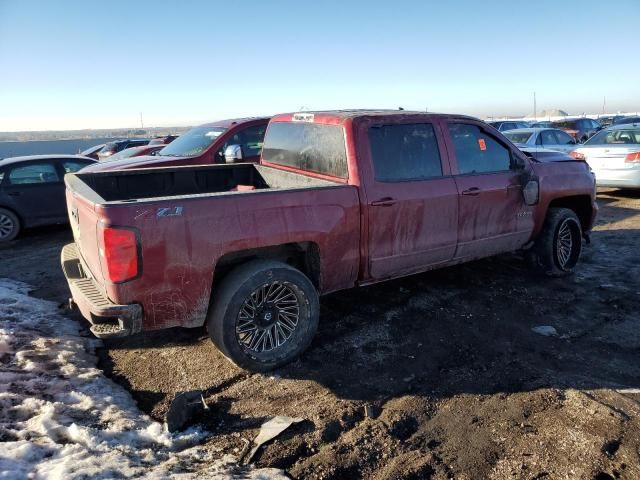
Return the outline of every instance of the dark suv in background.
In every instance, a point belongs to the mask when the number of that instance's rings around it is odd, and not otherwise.
[[[121,140],[107,143],[97,154],[98,160],[104,160],[114,154],[128,148],[141,146],[149,144],[150,139],[124,139],[126,140]]]
[[[625,117],[622,115],[608,115],[604,116],[601,116],[597,118],[597,120],[601,125],[604,128],[616,123],[616,122]]]
[[[622,117],[614,121],[613,125],[632,124],[640,123],[640,116],[625,116],[627,117]]]
[[[600,123],[592,119],[586,118],[579,118],[577,119],[572,119],[556,121],[552,122],[552,128],[557,128],[562,130],[571,135],[577,142],[584,142],[597,132],[603,128]]]

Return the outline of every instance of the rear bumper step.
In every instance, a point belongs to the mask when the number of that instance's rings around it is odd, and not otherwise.
[[[142,307],[138,304],[118,305],[108,299],[92,278],[86,275],[75,243],[64,245],[61,254],[61,260],[62,268],[72,294],[71,305],[76,305],[82,314],[92,325],[90,329],[95,336],[101,338],[116,338],[130,335],[141,331],[142,323]]]

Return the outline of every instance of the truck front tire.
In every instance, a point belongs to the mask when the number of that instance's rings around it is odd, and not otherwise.
[[[532,250],[534,263],[542,272],[549,276],[564,276],[572,273],[579,259],[582,247],[582,231],[579,219],[572,210],[565,208],[550,208],[547,214],[543,228]]]
[[[303,273],[287,264],[270,260],[254,260],[238,267],[227,275],[219,286],[214,286],[213,302],[207,318],[207,328],[212,341],[231,362],[244,369],[259,372],[265,371],[284,365],[298,356],[308,347],[316,332],[319,318],[319,305],[318,294],[313,284]]]

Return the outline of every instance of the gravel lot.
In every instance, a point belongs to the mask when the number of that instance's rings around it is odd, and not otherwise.
[[[205,446],[221,454],[239,452],[268,416],[283,415],[306,418],[256,454],[256,465],[283,468],[294,478],[417,478],[640,479],[640,194],[605,189],[599,192],[600,215],[591,246],[586,244],[575,276],[553,280],[533,274],[518,255],[507,255],[323,297],[319,334],[301,360],[268,374],[249,374],[231,365],[214,348],[203,329],[155,332],[106,343],[101,352],[101,366],[107,375],[130,390],[142,410],[161,420],[175,391],[208,388],[211,413],[198,419],[216,434]],[[0,247],[0,275],[34,285],[32,295],[64,303],[69,294],[58,263],[60,247],[72,238],[65,226],[30,231],[11,245]],[[545,336],[531,329],[542,326],[554,327],[556,335]],[[364,416],[366,405],[372,406],[372,418]]]

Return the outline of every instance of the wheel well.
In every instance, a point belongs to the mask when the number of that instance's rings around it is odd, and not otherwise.
[[[215,267],[213,279],[213,285],[219,284],[229,272],[238,266],[251,260],[258,259],[264,259],[277,260],[290,265],[296,268],[305,274],[312,282],[318,290],[320,286],[320,258],[318,245],[312,242],[299,242],[249,249],[230,253],[223,256],[219,259]]]
[[[20,223],[20,224],[21,229],[24,225],[24,220],[20,214],[14,209],[10,207],[0,204],[0,209],[8,210],[9,211],[15,215],[18,219]]]
[[[586,195],[581,195],[579,196],[572,196],[554,199],[549,205],[549,208],[567,208],[574,211],[581,223],[582,230],[585,231],[591,226],[591,222],[593,211],[590,197]]]

